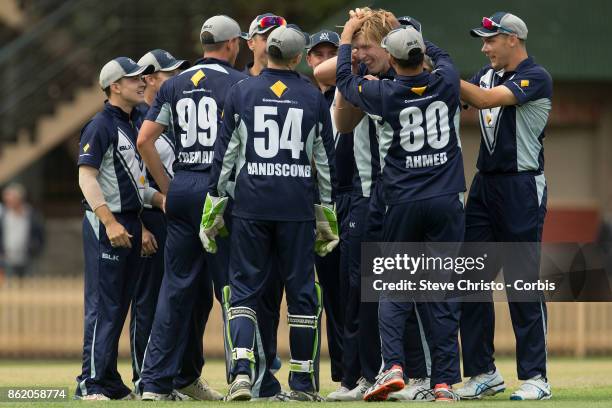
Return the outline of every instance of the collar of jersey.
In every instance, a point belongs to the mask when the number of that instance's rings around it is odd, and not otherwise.
[[[410,85],[426,85],[429,81],[429,72],[423,72],[417,75],[411,76],[396,75],[395,80],[403,84]]]
[[[228,67],[233,68],[231,64],[228,61],[210,57],[205,57],[197,60],[194,64],[195,67],[195,65],[208,64],[217,64],[224,65]]]
[[[514,72],[518,72],[525,69],[535,65],[535,63],[533,59],[533,57],[529,56],[528,57],[519,63]]]
[[[131,114],[128,114],[120,108],[116,106],[112,105],[106,99],[104,109],[106,110],[113,115],[125,121],[129,121],[131,120],[133,116],[137,114],[137,107],[133,107]]]
[[[299,77],[300,76],[298,72],[297,71],[269,68],[264,68],[261,72],[261,74],[268,75],[280,75],[291,76],[295,76]]]
[[[515,70],[511,71],[500,70],[495,72],[498,75],[502,77],[507,75],[516,73],[535,65],[535,63],[533,57],[529,56],[518,64]]]

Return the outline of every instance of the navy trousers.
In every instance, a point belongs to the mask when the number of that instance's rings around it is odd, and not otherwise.
[[[140,269],[141,235],[141,223],[137,213],[114,214],[116,219],[133,236],[131,240],[132,248],[115,248],[111,246],[104,226],[92,211],[86,211],[83,223],[83,236],[85,267],[84,281],[84,339],[82,372],[77,378],[76,396],[103,394],[112,399],[119,399],[129,394],[130,390],[123,382],[117,370],[118,343],[132,297]]]
[[[133,374],[132,381],[138,387],[144,355],[150,334],[164,270],[164,250],[166,239],[166,218],[163,212],[157,209],[144,209],[141,214],[142,223],[155,237],[158,247],[157,252],[151,256],[143,258],[140,265],[141,269],[136,285],[131,306],[130,331],[131,354]]]
[[[314,271],[314,221],[298,222],[263,221],[233,217],[232,248],[230,267],[231,308],[248,308],[255,312],[259,303],[258,299],[264,292],[269,271],[266,260],[275,257],[279,262],[279,271],[285,287],[289,315],[315,317],[320,307],[315,286]],[[318,361],[318,342],[320,338],[314,329],[303,327],[290,327],[290,341],[291,359],[298,361]],[[245,317],[231,319],[229,325],[232,349],[253,349],[255,334],[255,321]],[[317,372],[309,373],[290,373],[289,383],[291,390],[312,391],[318,388]],[[241,374],[252,375],[251,361],[240,357],[232,368],[232,377]]]
[[[379,322],[385,371],[395,364],[407,368],[406,350],[406,316],[417,311],[422,321],[431,355],[431,385],[446,383],[450,385],[461,382],[458,337],[460,310],[460,304],[455,302],[432,302],[424,303],[404,302],[388,299],[382,293],[379,308]],[[463,204],[458,194],[451,194],[428,199],[393,205],[388,207],[384,222],[384,242],[462,242],[464,237],[465,223]],[[428,254],[432,256],[453,256],[458,254],[461,248],[457,243],[454,253]]]
[[[229,239],[217,238],[218,250],[214,255],[208,254],[204,251],[198,235],[202,209],[207,190],[208,180],[208,172],[179,171],[175,175],[170,185],[166,200],[167,232],[165,251],[165,269],[150,337],[142,368],[141,390],[166,394],[171,392],[173,388],[181,388],[196,380],[200,376],[204,362],[202,338],[207,319],[213,303],[213,290],[216,297],[221,300],[221,290],[227,282],[227,272],[229,252]]]
[[[485,175],[478,173],[474,177],[466,207],[466,242],[541,242],[544,220],[546,212],[547,191],[544,175],[525,173],[506,175]],[[508,302],[516,341],[517,371],[519,380],[526,380],[537,375],[546,376],[546,343],[547,309],[543,299],[538,302]],[[466,303],[462,304],[461,327],[461,337],[464,371],[465,376],[475,376],[495,369],[494,358],[494,333],[495,319],[493,303]],[[509,276],[523,276],[527,279],[537,280],[539,267],[539,250],[532,250],[499,261],[499,266],[511,272]],[[494,273],[498,272],[500,268],[490,268]]]

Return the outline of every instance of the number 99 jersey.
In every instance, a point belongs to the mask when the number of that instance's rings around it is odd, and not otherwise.
[[[333,203],[335,177],[333,135],[328,105],[323,95],[294,71],[266,69],[258,76],[249,78],[235,85],[228,96],[224,113],[223,126],[217,146],[209,191],[213,195],[225,195],[227,189],[226,184],[232,170],[236,167],[236,185],[234,195],[233,215],[243,218],[276,221],[308,221],[314,219],[313,204],[319,200],[324,203]],[[315,197],[314,179],[318,182],[319,197]]]
[[[376,122],[379,139],[380,162],[383,178],[385,202],[389,205],[419,200],[465,191],[464,169],[459,134],[460,112],[459,90],[460,78],[447,53],[427,41],[427,53],[437,66],[432,73],[424,72],[414,76],[397,75],[394,80],[369,81],[351,73],[351,46],[341,45],[338,54],[337,87],[346,99],[359,107]]]
[[[174,140],[176,148],[176,159],[173,165],[173,171],[181,170],[200,171],[208,170],[213,162],[214,145],[219,127],[226,97],[231,86],[248,76],[236,70],[226,61],[210,58],[204,58],[197,61],[193,67],[164,82],[147,114],[146,119],[162,124],[168,129],[168,133]]]

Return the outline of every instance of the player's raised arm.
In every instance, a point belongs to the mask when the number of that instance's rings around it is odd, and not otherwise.
[[[512,92],[506,86],[502,85],[487,89],[481,88],[461,79],[460,90],[461,88],[461,99],[470,105],[478,109],[484,109],[502,106],[509,106],[516,105],[518,101]]]
[[[320,64],[313,70],[313,74],[318,83],[327,86],[332,86],[336,84],[336,73],[337,57],[333,57],[325,61]]]
[[[333,118],[335,126],[338,132],[343,133],[351,133],[353,130],[362,119],[364,115],[364,112],[347,101],[338,90],[336,90],[335,105],[333,111]]]
[[[354,33],[361,27],[366,18],[365,16],[359,17],[356,16],[351,18],[346,22],[341,37],[341,44],[338,53],[338,63],[336,73],[336,85],[338,89],[347,101],[355,105],[370,114],[380,115],[383,101],[380,81],[370,81],[352,73],[352,53],[351,44]]]
[[[459,79],[459,74],[448,52],[429,41],[425,40],[426,50],[426,55],[428,55],[432,61],[435,68],[433,73],[444,77],[449,83],[456,84]]]

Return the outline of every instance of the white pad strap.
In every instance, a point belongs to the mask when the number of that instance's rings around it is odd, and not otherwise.
[[[256,313],[253,309],[244,306],[238,307],[232,307],[228,309],[227,317],[228,321],[240,317],[251,319],[256,325],[257,321]]]
[[[293,372],[308,373],[313,373],[314,371],[314,364],[313,360],[295,360],[291,359],[290,362],[289,371]]]
[[[232,349],[232,360],[236,361],[237,360],[245,359],[250,361],[251,362],[255,363],[255,358],[253,350],[246,348],[236,348]]]
[[[318,325],[318,320],[317,316],[298,315],[294,315],[288,314],[287,320],[289,327],[293,327],[306,328],[317,329]]]

